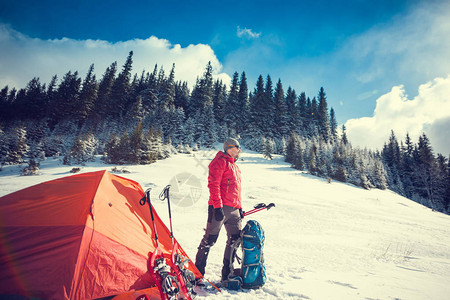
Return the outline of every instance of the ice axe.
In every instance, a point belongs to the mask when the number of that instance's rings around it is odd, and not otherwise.
[[[270,208],[275,207],[275,204],[273,203],[271,203],[267,205],[264,203],[260,203],[256,205],[255,204],[254,209],[246,212],[245,211],[243,215],[245,216],[261,211],[265,209],[269,210]]]

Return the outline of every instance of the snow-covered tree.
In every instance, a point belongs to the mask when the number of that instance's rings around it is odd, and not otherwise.
[[[27,143],[27,134],[25,126],[22,124],[17,126],[13,129],[12,133],[9,137],[8,146],[8,152],[6,162],[13,164],[18,164],[24,161],[29,150],[29,147]]]
[[[231,85],[224,108],[224,122],[230,130],[237,130],[237,125],[239,114],[239,73],[235,72],[232,79]]]
[[[326,99],[326,95],[322,86],[319,91],[319,93],[318,98],[319,102],[317,110],[317,116],[319,133],[323,139],[328,143],[331,139],[331,132],[330,119],[328,113],[327,103]]]
[[[97,119],[105,118],[109,116],[109,111],[111,108],[110,102],[112,89],[114,83],[117,70],[117,62],[114,62],[107,68],[99,84],[98,89],[98,96],[93,108],[94,112],[94,117]]]
[[[262,147],[262,151],[264,158],[272,160],[273,159],[272,154],[275,150],[275,143],[272,139],[268,138],[262,137],[261,142]]]
[[[249,101],[248,88],[246,76],[245,72],[242,72],[240,79],[239,85],[238,102],[238,109],[236,118],[237,122],[236,130],[238,135],[241,135],[245,131],[249,116]]]
[[[297,96],[295,90],[290,87],[289,87],[286,94],[286,99],[287,119],[287,123],[288,131],[289,133],[293,132],[297,130],[299,125],[300,125],[300,114],[298,109],[297,108]]]
[[[275,89],[274,98],[275,111],[274,114],[274,122],[275,130],[276,137],[286,137],[289,133],[289,117],[287,111],[287,107],[285,99],[284,92],[280,78]]]
[[[94,72],[94,67],[93,63],[90,67],[88,72],[83,82],[79,97],[79,102],[75,109],[74,114],[74,118],[77,119],[80,124],[86,120],[93,110],[97,99],[97,94],[98,86]]]
[[[74,143],[64,157],[63,163],[68,165],[77,164],[82,164],[86,162],[93,161],[95,157],[94,157],[98,142],[94,135],[95,134],[90,133],[84,136],[79,136],[76,138]]]

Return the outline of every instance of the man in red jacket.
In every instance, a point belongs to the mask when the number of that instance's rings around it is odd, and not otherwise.
[[[204,276],[207,259],[210,249],[216,242],[223,224],[227,232],[227,241],[224,255],[222,273],[222,281],[226,280],[230,272],[230,257],[233,257],[231,251],[233,251],[231,246],[240,236],[243,215],[241,203],[241,173],[239,168],[236,163],[240,152],[240,143],[235,139],[227,139],[224,143],[224,151],[219,151],[209,165],[208,186],[210,193],[206,231],[198,248],[195,265]]]

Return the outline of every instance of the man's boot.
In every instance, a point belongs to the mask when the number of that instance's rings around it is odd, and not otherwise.
[[[230,261],[226,259],[225,258],[223,262],[224,264],[222,270],[222,275],[221,280],[222,282],[228,279],[228,275],[229,275],[231,270],[230,269]]]
[[[210,249],[215,243],[217,241],[218,235],[211,235],[209,236],[205,236],[202,240],[198,248],[198,251],[196,255],[196,259],[195,264],[197,268],[203,276],[205,273],[205,269]]]

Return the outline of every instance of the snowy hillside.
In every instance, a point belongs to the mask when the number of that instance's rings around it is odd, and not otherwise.
[[[221,294],[205,295],[197,298],[229,299],[450,299],[450,216],[435,212],[389,191],[373,190],[369,191],[346,184],[326,181],[292,169],[278,155],[271,161],[263,159],[261,155],[245,150],[239,162],[242,172],[244,210],[249,210],[256,204],[261,202],[277,204],[275,208],[249,216],[261,223],[266,233],[266,239],[264,252],[268,279],[263,289],[237,292],[224,290]],[[146,166],[119,166],[131,172],[119,175],[132,179],[140,183],[144,189],[151,187],[155,206],[162,219],[168,224],[167,204],[157,200],[160,192],[167,184],[171,184],[172,214],[175,235],[191,258],[195,257],[196,249],[202,237],[206,221],[208,193],[207,186],[207,165],[217,152],[205,150],[189,154],[180,154]],[[41,163],[42,176],[18,176],[21,169],[17,166],[5,166],[0,174],[0,196],[40,182],[70,175],[71,166],[62,165],[58,160],[49,159]],[[224,229],[217,243],[211,250],[205,276],[214,281],[219,280],[226,235]],[[95,162],[82,167],[81,173],[103,169],[110,171],[114,166]]]

